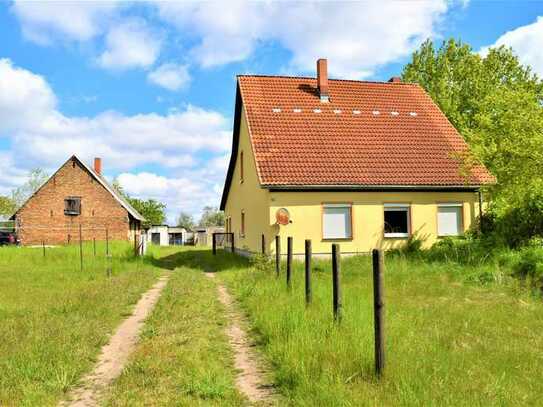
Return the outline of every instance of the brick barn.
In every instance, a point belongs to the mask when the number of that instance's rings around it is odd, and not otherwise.
[[[22,245],[49,244],[67,244],[78,241],[81,227],[82,240],[120,240],[128,240],[133,241],[141,236],[143,217],[102,177],[101,158],[94,158],[94,169],[74,155],[61,166],[16,212],[11,219],[15,221],[18,236]]]

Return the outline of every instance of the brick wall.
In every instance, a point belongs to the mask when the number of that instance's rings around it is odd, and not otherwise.
[[[17,215],[18,233],[22,244],[27,245],[39,244],[43,241],[47,244],[64,244],[79,241],[79,227],[81,223],[83,240],[105,240],[107,229],[110,240],[130,240],[130,225],[128,213],[114,197],[76,160],[72,159],[62,166],[59,170],[22,208]],[[81,214],[77,216],[64,215],[65,199],[71,196],[81,197]]]

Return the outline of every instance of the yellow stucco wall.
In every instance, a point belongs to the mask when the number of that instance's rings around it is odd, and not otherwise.
[[[286,248],[286,236],[293,236],[293,253],[303,253],[305,239],[312,239],[313,253],[331,253],[331,243],[339,243],[341,252],[368,252],[375,248],[389,249],[405,243],[406,238],[384,238],[384,203],[401,203],[410,205],[411,233],[416,232],[419,237],[425,239],[424,245],[429,248],[437,239],[437,203],[463,202],[463,229],[467,230],[478,214],[478,195],[473,192],[271,192],[270,197],[269,220],[274,237],[279,232],[282,248]],[[322,207],[322,203],[352,203],[352,222],[353,228],[351,240],[322,240]],[[292,223],[286,226],[274,226],[276,210],[282,207],[287,208],[291,216]]]
[[[260,187],[253,153],[248,134],[248,129],[244,110],[242,110],[238,156],[225,209],[226,219],[230,218],[236,249],[257,253],[261,251],[261,238],[264,233],[267,253],[273,253],[275,248],[274,240],[278,233],[281,239],[282,253],[286,252],[287,236],[293,236],[294,253],[303,254],[305,239],[312,239],[313,253],[330,253],[332,243],[339,243],[342,253],[368,252],[375,248],[388,249],[402,244],[406,239],[384,238],[384,203],[410,203],[411,232],[425,239],[425,247],[431,246],[437,239],[437,203],[463,202],[463,229],[468,230],[478,213],[478,197],[476,192],[271,192]],[[352,212],[353,236],[351,240],[340,240],[334,241],[322,239],[322,203],[352,203]],[[291,216],[292,223],[286,226],[275,225],[276,210],[283,207],[287,208]],[[244,181],[240,182],[240,159],[241,151],[244,156]],[[241,211],[245,212],[245,236],[241,235]]]
[[[269,229],[269,191],[261,188],[257,174],[256,165],[249,138],[246,118],[244,109],[242,109],[242,116],[240,124],[240,136],[237,161],[233,176],[227,201],[225,207],[225,215],[227,219],[231,218],[232,231],[234,234],[235,248],[248,251],[256,252],[261,250],[261,237],[264,230]],[[244,159],[244,178],[242,183],[240,180],[240,156],[243,151]],[[245,237],[241,233],[241,214],[242,210],[245,214]]]

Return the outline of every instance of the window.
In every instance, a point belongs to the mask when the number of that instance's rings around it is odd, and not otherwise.
[[[245,235],[245,214],[242,210],[241,215],[241,229],[240,234],[243,238]]]
[[[69,197],[65,199],[65,207],[64,211],[65,215],[69,215],[74,216],[80,215],[81,211],[81,198],[77,197]]]
[[[462,223],[463,218],[462,213],[462,203],[444,203],[442,204],[438,204],[437,224],[438,230],[438,236],[457,236],[461,234],[462,230]]]
[[[242,150],[240,153],[240,183],[243,183],[244,179],[244,154]]]
[[[408,204],[400,204],[384,204],[384,236],[393,238],[398,237],[408,237],[410,232],[410,208]]]
[[[352,239],[352,210],[351,205],[342,203],[343,204],[324,204],[323,207],[322,231],[323,239]]]

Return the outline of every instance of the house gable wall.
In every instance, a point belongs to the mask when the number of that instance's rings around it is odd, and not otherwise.
[[[70,242],[79,241],[79,226],[81,223],[83,240],[106,240],[106,228],[110,240],[128,240],[139,228],[139,222],[130,223],[128,213],[112,195],[76,160],[72,159],[65,163],[46,183],[19,211],[16,216],[18,234],[23,245],[42,244],[64,244]],[[77,216],[64,215],[64,199],[71,196],[81,197],[81,214]]]
[[[239,134],[239,146],[235,165],[225,207],[225,217],[231,219],[231,223],[236,249],[243,251],[258,252],[261,247],[261,237],[263,233],[268,244],[273,236],[268,217],[269,209],[269,191],[261,188],[257,173],[256,164],[249,136],[249,129],[247,124],[245,111],[242,106]],[[245,217],[245,235],[241,235],[241,214],[243,210]],[[241,167],[241,157],[242,152],[243,156],[244,175],[243,182],[240,181]]]

